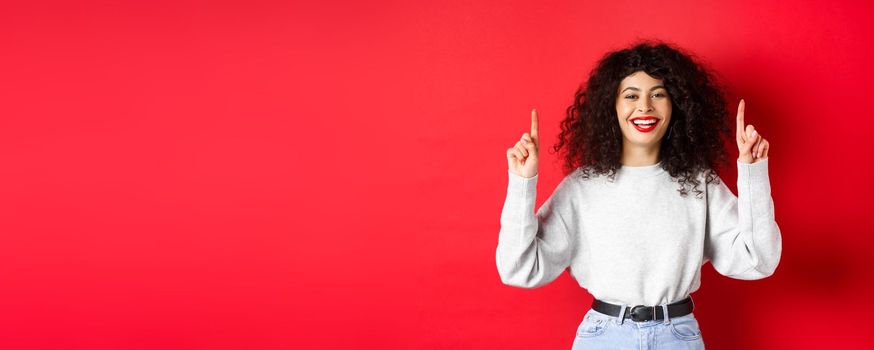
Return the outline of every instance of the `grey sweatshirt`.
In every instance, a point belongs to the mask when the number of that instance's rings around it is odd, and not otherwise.
[[[509,183],[500,221],[501,225],[496,253],[497,268],[502,282],[513,287],[534,288],[550,283],[569,267],[572,276],[597,299],[616,304],[637,305],[660,305],[681,300],[699,288],[701,266],[709,260],[720,274],[736,279],[751,280],[764,278],[774,273],[781,256],[781,234],[775,219],[766,158],[754,164],[738,162],[738,197],[721,180],[705,185],[703,174],[699,174],[701,197],[690,190],[687,196],[681,197],[678,191],[679,185],[659,164],[639,167],[622,166],[612,182],[605,176],[594,175],[588,179],[579,178],[580,168],[564,178],[552,194],[535,214],[536,178],[525,178],[509,172]]]

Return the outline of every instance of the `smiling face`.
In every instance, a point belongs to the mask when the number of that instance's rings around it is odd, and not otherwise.
[[[654,78],[643,71],[637,71],[626,77],[621,81],[615,104],[618,118],[623,136],[623,146],[655,147],[659,147],[660,141],[667,131],[671,116],[672,108],[671,101],[666,89],[662,84],[662,80]]]

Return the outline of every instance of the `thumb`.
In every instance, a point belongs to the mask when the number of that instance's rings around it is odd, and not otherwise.
[[[524,148],[525,147],[528,151],[529,155],[529,157],[537,157],[538,150],[539,144],[538,146],[535,140],[534,140],[526,133],[523,137],[522,143]]]

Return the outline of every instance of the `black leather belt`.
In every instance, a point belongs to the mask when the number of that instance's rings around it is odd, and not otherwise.
[[[640,322],[656,320],[664,320],[664,314],[662,306],[640,306],[627,307],[622,319],[629,318],[636,322]],[[674,303],[668,304],[668,314],[670,318],[685,316],[693,312],[694,306],[691,297],[690,297]],[[592,309],[603,314],[615,317],[619,317],[619,313],[621,310],[621,306],[608,303],[595,299],[592,305]]]

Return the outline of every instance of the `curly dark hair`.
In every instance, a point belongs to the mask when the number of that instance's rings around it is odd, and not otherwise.
[[[627,48],[607,53],[592,71],[586,83],[577,90],[573,104],[566,111],[566,117],[561,123],[561,131],[553,150],[563,158],[565,174],[570,173],[580,168],[582,177],[587,179],[592,175],[608,175],[609,181],[614,181],[617,170],[621,167],[622,135],[615,107],[620,82],[626,77],[637,71],[643,71],[657,79],[661,79],[668,92],[672,106],[671,121],[666,136],[662,138],[659,155],[662,167],[680,184],[679,193],[685,198],[691,188],[700,196],[698,175],[705,174],[705,183],[718,182],[717,168],[728,164],[724,141],[730,140],[726,104],[721,88],[712,73],[682,50],[662,42],[643,40]]]

